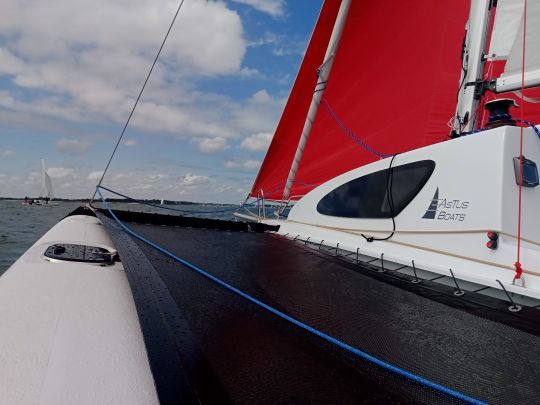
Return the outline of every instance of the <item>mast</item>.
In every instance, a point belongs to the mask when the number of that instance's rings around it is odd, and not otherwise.
[[[475,126],[476,118],[475,113],[481,96],[477,91],[477,85],[481,85],[485,61],[484,57],[487,44],[488,34],[490,23],[490,10],[492,6],[492,0],[475,0],[471,2],[469,18],[467,26],[467,34],[465,40],[462,58],[463,68],[461,83],[453,129],[454,133],[458,135],[462,133],[471,131]]]
[[[290,193],[302,155],[314,121],[332,66],[337,49],[345,24],[351,0],[342,0],[323,62],[319,69],[319,79],[315,87],[312,100],[308,112],[294,158],[287,179],[282,198],[283,201],[288,200]]]

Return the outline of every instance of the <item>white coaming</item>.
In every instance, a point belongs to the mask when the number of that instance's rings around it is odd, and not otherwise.
[[[114,246],[97,218],[86,216],[71,216],[61,221],[38,241],[0,277],[0,382],[0,403],[13,404],[157,404],[158,400],[130,288],[121,262],[107,267],[73,262],[50,262],[44,259],[43,254],[49,245],[60,242],[92,245],[114,250]]]
[[[457,277],[468,281],[496,287],[498,278],[511,291],[540,299],[540,240],[540,187],[523,189],[522,237],[535,243],[522,242],[521,263],[529,273],[524,275],[525,289],[512,284],[517,251],[517,238],[518,188],[516,184],[512,158],[519,156],[519,128],[503,127],[436,144],[398,155],[394,161],[394,167],[414,161],[430,159],[437,163],[433,174],[419,194],[396,218],[396,234],[388,241],[366,242],[360,233],[381,237],[387,236],[392,229],[391,219],[359,219],[330,217],[317,212],[316,207],[321,198],[340,185],[369,173],[388,168],[391,159],[381,160],[336,177],[313,190],[305,196],[292,208],[287,221],[281,222],[279,233],[294,235],[340,245],[354,251],[359,248],[362,253],[378,258],[382,252],[387,259],[410,265],[411,260],[424,269],[447,275],[451,267]],[[439,199],[469,203],[466,209],[447,209],[452,214],[466,214],[463,221],[456,220],[422,219],[439,187]],[[524,129],[524,156],[540,165],[540,138],[530,129]],[[501,232],[499,248],[493,251],[486,247],[488,229]]]

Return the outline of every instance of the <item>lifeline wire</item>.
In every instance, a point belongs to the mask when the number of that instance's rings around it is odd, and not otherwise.
[[[245,203],[229,208],[221,210],[209,211],[204,211],[184,210],[160,205],[151,203],[133,198],[110,189],[103,186],[96,186],[111,193],[142,205],[150,206],[166,210],[184,213],[203,214],[210,214],[233,211],[243,207],[247,205],[253,205],[257,203],[261,199],[258,199],[250,203]]]
[[[179,5],[174,16],[165,36],[157,53],[146,78],[135,102],[116,144],[100,179],[97,186],[100,186],[115,154],[123,137],[137,106],[140,99],[143,93],[151,75],[159,57],[164,46],[173,27],[179,13],[185,0],[181,0]],[[97,188],[91,199],[92,202],[96,195]]]
[[[363,359],[373,363],[387,370],[430,388],[471,404],[484,404],[486,403],[417,375],[383,361],[314,328],[270,306],[233,286],[210,274],[186,260],[179,257],[162,247],[138,234],[121,222],[111,209],[101,192],[99,185],[96,189],[105,207],[115,221],[125,232],[147,244],[157,250],[219,285],[258,306],[287,321],[308,332],[351,353]]]
[[[236,206],[229,208],[221,210],[208,211],[204,211],[184,210],[165,206],[151,203],[131,197],[108,188],[103,186],[97,185],[96,187],[107,191],[111,193],[142,205],[152,206],[160,209],[178,212],[184,213],[203,214],[212,214],[217,213],[234,211],[247,206],[252,206],[262,200],[262,198],[259,198],[251,202],[245,202]],[[272,190],[271,193],[275,191],[276,190]]]

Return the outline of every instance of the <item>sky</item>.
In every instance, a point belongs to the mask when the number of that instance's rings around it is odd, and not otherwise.
[[[255,178],[283,109],[323,0],[186,0],[115,157],[102,184],[131,197],[211,202],[237,203],[245,199]],[[40,158],[44,158],[57,198],[87,198],[91,197],[178,5],[178,0],[0,0],[0,197],[38,196],[40,189]]]

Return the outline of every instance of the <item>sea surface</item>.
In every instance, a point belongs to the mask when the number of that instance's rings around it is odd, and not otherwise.
[[[0,200],[0,275],[12,265],[22,254],[59,221],[83,203],[79,202],[59,202],[54,205],[38,206],[23,206],[20,200]],[[234,206],[196,204],[194,205],[184,205],[164,206],[170,208],[184,210],[191,212],[195,215],[221,219],[233,219]],[[159,212],[175,214],[175,212],[145,205],[121,203],[110,203],[111,207],[115,209],[150,212]],[[179,215],[192,215],[178,212]]]

